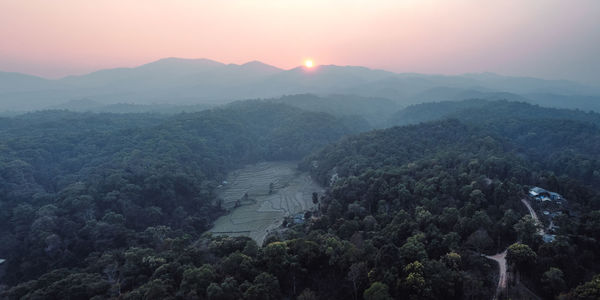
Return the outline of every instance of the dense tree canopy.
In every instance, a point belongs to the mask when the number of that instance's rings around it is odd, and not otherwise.
[[[84,114],[56,111],[33,113],[13,118],[0,119],[0,204],[2,208],[0,257],[5,258],[3,283],[14,284],[36,278],[50,271],[62,268],[82,268],[90,265],[89,260],[108,259],[118,275],[123,278],[127,273],[119,269],[119,262],[126,261],[127,252],[110,252],[119,249],[133,249],[128,251],[154,251],[185,247],[208,229],[214,219],[223,213],[215,196],[214,189],[227,172],[244,164],[268,159],[285,160],[297,159],[321,146],[358,129],[349,121],[321,113],[311,113],[280,104],[251,101],[235,103],[222,108],[170,117],[148,114],[115,115],[111,114]],[[159,278],[144,285],[150,294],[163,292],[164,280]],[[165,262],[164,258],[143,254],[141,260],[159,266]],[[131,289],[144,280],[134,279],[122,287]],[[102,267],[99,274],[91,273],[90,282],[99,280],[92,276],[102,276]],[[211,280],[195,290],[204,292]],[[138,278],[140,270],[130,272]],[[86,278],[73,277],[81,281]]]
[[[550,299],[562,293],[577,299],[594,299],[600,270],[600,207],[598,154],[600,134],[596,114],[555,112],[522,104],[497,103],[505,118],[494,117],[495,111],[488,108],[452,119],[352,134],[365,129],[365,122],[353,117],[304,111],[287,105],[260,101],[248,101],[200,112],[169,116],[149,114],[98,114],[51,111],[0,119],[0,250],[3,299],[77,299],[81,298],[162,299],[489,299],[497,289],[497,264],[483,256],[506,250],[511,271],[519,272],[521,282],[538,295]],[[274,231],[261,246],[249,238],[202,235],[223,212],[214,190],[230,170],[261,160],[301,160],[300,167],[327,188],[327,193],[311,195],[317,207],[304,222]],[[545,243],[537,232],[539,225],[531,219],[521,201],[534,184],[562,194],[569,204],[555,220],[556,240]],[[468,109],[476,110],[487,105],[477,102]]]

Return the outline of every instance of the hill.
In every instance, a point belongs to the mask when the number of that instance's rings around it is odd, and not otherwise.
[[[589,184],[597,185],[600,181],[596,171],[600,165],[597,150],[600,145],[600,114],[592,112],[562,109],[546,108],[521,102],[497,101],[467,100],[468,101],[429,103],[408,107],[400,111],[391,117],[390,123],[395,125],[412,124],[436,120],[453,119],[484,129],[491,134],[508,140],[516,147],[530,160],[540,163],[546,168],[560,174],[565,174]]]
[[[359,117],[368,121],[371,125],[363,125],[366,127],[371,126],[380,127],[384,125],[386,120],[391,114],[400,108],[394,101],[383,98],[362,97],[350,95],[339,95],[319,96],[311,94],[299,94],[266,99],[263,101],[274,103],[280,103],[299,108],[307,111],[328,113],[328,114],[340,117]],[[211,108],[217,107],[218,105],[203,104],[187,105],[163,104],[137,104],[127,103],[105,104],[87,99],[80,99],[71,101],[51,107],[51,109],[61,109],[79,112],[98,112],[121,113],[151,113],[174,114],[185,112],[196,112]]]
[[[600,256],[591,254],[584,259],[567,253],[593,253],[598,245],[597,238],[587,239],[598,232],[587,225],[597,224],[600,205],[597,177],[591,173],[597,166],[597,151],[585,146],[591,140],[598,145],[600,131],[590,124],[563,120],[551,120],[556,126],[544,119],[534,119],[530,122],[518,123],[518,129],[508,117],[505,123],[467,124],[457,120],[436,121],[363,133],[343,139],[306,158],[303,164],[321,183],[330,186],[329,192],[320,199],[322,218],[312,226],[311,230],[331,233],[356,245],[371,268],[368,277],[386,288],[393,297],[402,298],[418,297],[422,299],[485,299],[493,297],[497,278],[491,277],[493,265],[481,259],[481,252],[498,253],[517,239],[516,245],[531,254],[528,260],[519,260],[513,252],[509,255],[508,268],[519,275],[523,283],[540,295],[551,298],[588,280],[600,271]],[[543,186],[566,197],[569,209],[561,210],[555,242],[543,242],[520,200],[525,199],[529,186]],[[552,272],[560,274],[560,286],[550,286],[547,279]],[[527,134],[536,134],[541,138],[521,140]],[[412,286],[414,276],[419,278],[419,288]],[[570,173],[583,167],[586,172]],[[520,297],[513,288],[511,296]],[[595,164],[592,168],[585,167],[590,163]]]
[[[405,108],[395,113],[390,119],[388,123],[389,126],[415,124],[435,120],[456,118],[471,123],[494,122],[510,119],[530,120],[537,119],[548,119],[582,121],[600,125],[600,114],[593,112],[587,112],[579,110],[561,109],[543,107],[523,102],[509,101],[504,100],[496,101],[490,101],[479,99],[469,99],[471,100],[434,102],[414,105]]]
[[[498,111],[508,114],[506,118],[494,118],[495,110],[486,108],[487,102],[479,102],[471,109],[485,108],[474,118],[439,120],[360,133],[356,118],[307,111],[281,103],[257,100],[236,102],[204,111],[174,115],[154,114],[103,114],[47,111],[0,119],[0,237],[6,288],[0,294],[4,298],[161,298],[175,297],[263,299],[271,297],[345,299],[376,293],[389,298],[412,299],[491,299],[497,283],[495,264],[483,255],[497,253],[519,240],[507,256],[509,270],[537,294],[550,298],[577,288],[600,271],[600,258],[597,254],[600,201],[597,152],[600,134],[592,113],[588,120],[576,120],[581,112],[557,112],[565,118],[547,118],[550,111],[525,104],[498,102]],[[223,211],[215,192],[227,172],[244,164],[273,159],[302,159],[301,167],[327,187],[327,192],[312,194],[314,207],[267,234],[263,246],[248,238],[201,235]],[[544,242],[521,200],[533,185],[560,193],[569,203],[553,220],[556,241]],[[515,107],[537,115],[525,120],[510,110]]]
[[[183,239],[198,238],[223,211],[216,200],[215,189],[229,171],[249,163],[267,160],[295,160],[358,129],[353,124],[324,113],[307,112],[287,105],[255,101],[233,103],[222,108],[169,116],[153,114],[103,114],[56,111],[37,112],[9,118],[0,118],[0,204],[3,208],[0,223],[0,255],[5,259],[3,283],[14,285],[63,268],[79,268],[87,266],[85,260],[98,253],[137,246],[149,247],[146,234],[166,234]],[[33,264],[21,264],[30,260]]]
[[[322,112],[337,116],[358,116],[364,119],[370,123],[372,127],[381,127],[385,124],[385,120],[390,117],[392,113],[398,109],[398,104],[391,100],[383,98],[363,97],[348,95],[340,95],[318,96],[310,94],[302,94],[298,95],[283,96],[282,98],[268,99],[268,101],[279,103],[283,103],[309,111]]]

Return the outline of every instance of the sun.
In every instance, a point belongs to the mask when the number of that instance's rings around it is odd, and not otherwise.
[[[306,68],[310,68],[314,67],[314,63],[311,59],[307,59],[306,61],[305,59],[304,65]]]

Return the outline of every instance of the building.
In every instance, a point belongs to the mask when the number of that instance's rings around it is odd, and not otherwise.
[[[548,192],[544,189],[539,187],[534,187],[530,189],[529,194],[530,196],[535,197],[543,193],[547,193]]]
[[[554,192],[551,192],[539,187],[534,187],[529,190],[529,196],[538,201],[546,201],[561,202],[566,200],[559,194]]]
[[[553,242],[556,238],[556,235],[552,234],[544,234],[542,237],[542,238],[545,243],[549,243]]]

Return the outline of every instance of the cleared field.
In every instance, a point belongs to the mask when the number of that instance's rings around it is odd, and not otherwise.
[[[323,189],[311,179],[309,175],[298,171],[295,162],[264,162],[244,167],[229,174],[227,181],[221,188],[219,195],[223,202],[223,207],[230,209],[230,213],[216,220],[213,228],[209,231],[216,235],[222,234],[230,236],[249,236],[261,245],[269,231],[280,226],[285,216],[293,215],[313,208],[312,197],[313,192],[323,193]],[[272,183],[273,189],[272,193],[268,193]],[[242,200],[247,192],[248,200]],[[238,200],[241,206],[234,207]]]

